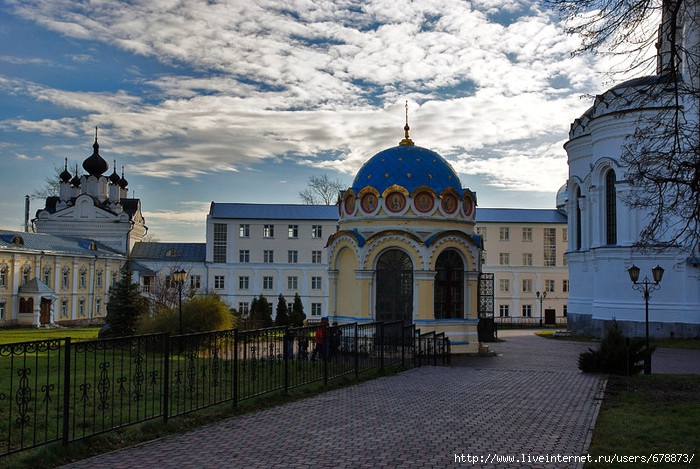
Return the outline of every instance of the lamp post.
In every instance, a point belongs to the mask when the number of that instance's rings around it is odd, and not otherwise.
[[[540,327],[542,327],[543,307],[543,302],[547,295],[546,291],[541,292],[537,290],[536,295],[536,296],[539,301],[540,305],[539,312],[539,323]]]
[[[186,280],[187,276],[187,272],[182,269],[180,269],[173,272],[173,281],[177,284],[178,288],[179,310],[179,335],[183,334],[182,333],[182,288]]]
[[[639,282],[640,268],[633,264],[628,270],[629,277],[633,284],[633,289],[642,292],[645,302],[645,332],[646,350],[644,368],[644,374],[651,374],[651,359],[649,341],[649,304],[650,292],[660,289],[660,282],[663,276],[664,269],[658,265],[652,269],[652,273],[653,281],[649,280],[647,276]]]

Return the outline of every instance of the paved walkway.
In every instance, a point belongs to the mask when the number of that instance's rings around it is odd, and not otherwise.
[[[577,368],[577,356],[591,344],[542,339],[533,335],[532,331],[503,331],[498,334],[505,342],[490,345],[496,357],[458,357],[451,367],[424,367],[231,419],[189,432],[81,461],[65,467],[72,469],[89,468],[111,469],[153,467],[160,469],[209,468],[338,468],[342,469],[483,467],[494,468],[574,468],[582,465],[563,461],[565,456],[578,456],[586,453],[597,414],[604,384],[599,376],[583,374]],[[666,349],[655,352],[654,372],[672,368],[672,372],[700,372],[700,351],[670,351]]]

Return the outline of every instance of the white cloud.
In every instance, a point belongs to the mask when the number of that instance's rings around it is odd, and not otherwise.
[[[81,3],[70,0],[8,1],[17,14],[74,39],[97,41],[169,64],[183,73],[139,78],[143,90],[121,89],[98,93],[62,90],[31,83],[13,83],[16,91],[70,110],[84,113],[85,118],[48,118],[34,122],[22,119],[1,124],[24,131],[70,135],[78,128],[96,125],[109,129],[104,138],[112,155],[133,162],[130,171],[157,177],[198,177],[212,171],[236,171],[288,155],[299,155],[298,163],[330,168],[352,175],[368,157],[402,139],[403,100],[410,99],[412,136],[417,144],[437,150],[466,172],[486,173],[494,185],[520,189],[545,164],[554,166],[557,151],[550,146],[565,139],[569,122],[588,107],[574,97],[595,90],[589,58],[569,56],[576,39],[564,36],[549,14],[537,10],[530,2],[484,0],[472,3],[454,0],[399,1],[385,0],[357,2],[270,0],[221,2],[146,0],[127,3],[104,1]],[[530,184],[547,191],[555,184],[537,177]],[[489,15],[513,15],[501,23],[489,21]],[[318,160],[328,152],[341,153],[331,161]],[[508,163],[518,170],[515,176],[502,170]],[[562,177],[557,168],[551,178]]]

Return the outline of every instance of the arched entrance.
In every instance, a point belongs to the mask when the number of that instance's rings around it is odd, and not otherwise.
[[[436,263],[436,274],[434,284],[434,315],[436,319],[464,318],[464,263],[459,253],[453,250],[445,250],[438,257]]]
[[[403,251],[396,249],[390,249],[380,255],[376,267],[376,320],[383,322],[402,321],[409,324],[413,319],[413,265],[410,257]]]

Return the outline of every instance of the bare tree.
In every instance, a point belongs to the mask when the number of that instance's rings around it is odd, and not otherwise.
[[[635,188],[624,201],[630,206],[649,214],[637,244],[643,248],[677,247],[694,254],[698,252],[700,244],[700,139],[698,129],[700,125],[700,78],[700,48],[699,5],[697,0],[643,0],[639,1],[615,0],[543,0],[563,15],[570,26],[567,31],[583,38],[579,52],[623,54],[631,58],[630,67],[622,72],[647,70],[655,64],[655,74],[627,83],[635,94],[628,97],[632,108],[643,109],[634,131],[623,147],[620,160],[626,167],[625,177]],[[645,53],[652,44],[658,52],[655,57]]]
[[[339,192],[346,187],[340,179],[331,179],[325,172],[319,176],[313,176],[309,177],[309,181],[306,188],[299,192],[299,196],[305,204],[312,205],[331,205],[336,204]]]

